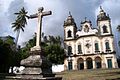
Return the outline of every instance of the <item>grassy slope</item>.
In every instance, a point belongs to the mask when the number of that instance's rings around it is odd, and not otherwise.
[[[59,74],[56,76],[62,76],[63,78],[63,80],[120,80],[120,69],[96,69],[94,70],[86,70],[72,71],[65,71],[60,73],[56,73]]]

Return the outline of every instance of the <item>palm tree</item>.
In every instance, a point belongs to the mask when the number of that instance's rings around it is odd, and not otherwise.
[[[24,32],[25,25],[27,25],[27,17],[28,19],[27,13],[29,12],[26,12],[24,6],[18,13],[14,13],[16,16],[17,14],[17,17],[14,23],[12,23],[12,28],[14,28],[14,31],[17,32],[16,40],[15,43],[17,47],[18,37],[19,39],[20,30],[22,30]]]
[[[119,26],[118,24],[117,29],[120,33],[120,25]]]
[[[120,25],[117,26],[117,31],[120,32]],[[118,47],[120,47],[120,41],[118,41]],[[119,39],[118,34],[117,32],[117,39]]]

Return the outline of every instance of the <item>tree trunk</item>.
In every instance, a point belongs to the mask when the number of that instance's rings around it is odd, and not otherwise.
[[[17,49],[18,38],[19,40],[20,29],[17,31],[16,39],[15,44]]]

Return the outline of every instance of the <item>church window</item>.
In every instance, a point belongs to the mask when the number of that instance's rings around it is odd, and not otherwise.
[[[106,50],[109,50],[110,49],[109,42],[106,42],[105,44]]]
[[[103,33],[108,33],[107,26],[104,25],[103,28]]]
[[[71,32],[69,29],[68,33],[68,37],[72,37]]]
[[[72,53],[72,47],[70,46],[68,46],[68,55],[70,56]]]
[[[81,54],[82,52],[81,45],[78,45],[78,54]]]
[[[95,51],[99,51],[99,47],[98,43],[95,43]]]

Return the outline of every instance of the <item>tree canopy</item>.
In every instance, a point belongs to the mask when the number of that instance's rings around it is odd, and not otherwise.
[[[10,66],[19,66],[20,59],[20,55],[18,53],[19,50],[16,51],[15,46],[14,38],[10,36],[5,36],[7,37],[1,37],[0,40],[0,72],[3,73],[7,73],[9,70]]]
[[[64,60],[64,50],[61,46],[61,39],[63,39],[59,36],[53,37],[55,36],[47,36],[49,37],[45,36],[42,36],[43,39],[41,43],[42,48],[44,51],[44,53],[47,59],[49,60],[54,64],[62,64]],[[29,55],[30,48],[34,46],[35,46],[36,37],[35,36],[27,42],[25,44],[27,45],[20,50],[22,50],[23,58],[24,58]]]

